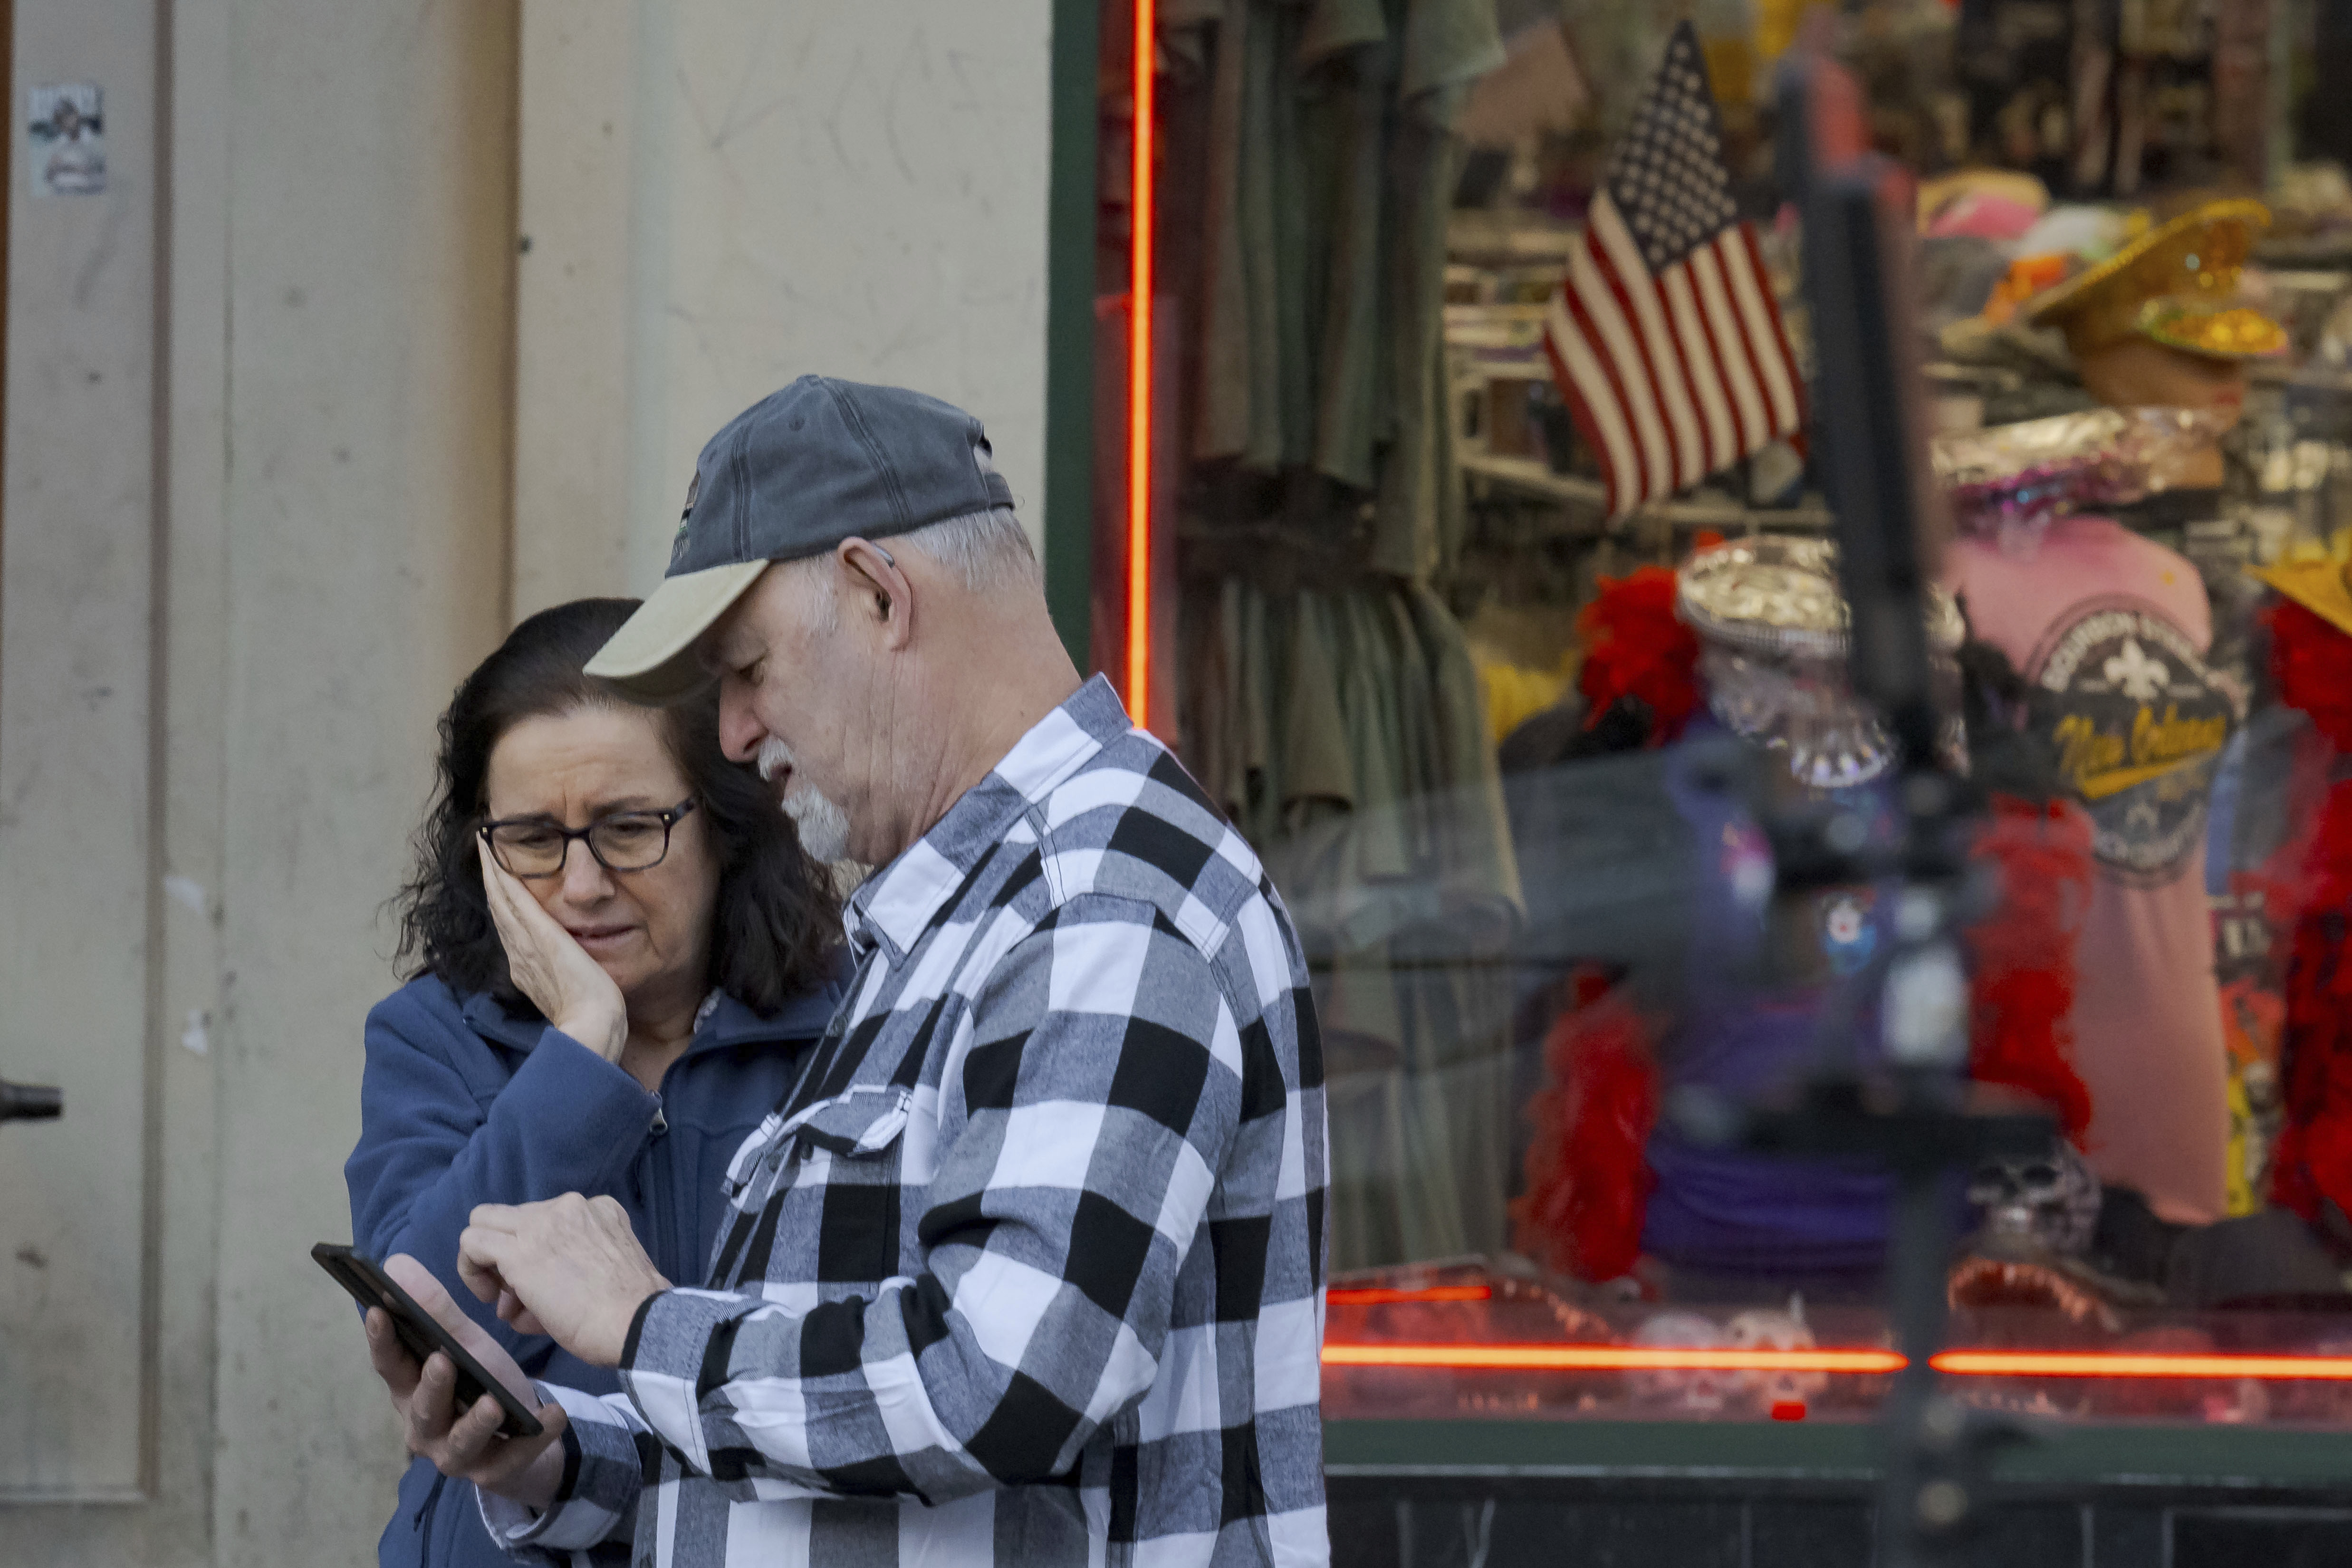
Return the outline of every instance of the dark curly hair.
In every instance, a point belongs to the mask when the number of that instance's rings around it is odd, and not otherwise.
[[[424,822],[414,837],[415,870],[394,900],[401,931],[397,959],[404,979],[432,973],[461,994],[488,991],[510,1011],[534,1010],[514,984],[488,904],[475,843],[487,805],[487,772],[496,742],[518,722],[588,705],[626,706],[624,700],[584,675],[583,667],[638,606],[639,600],[582,599],[542,611],[522,621],[459,687],[438,723],[437,778]],[[803,851],[794,828],[752,768],[729,762],[720,749],[715,688],[660,711],[660,726],[669,752],[688,781],[720,868],[709,981],[763,1016],[774,1013],[793,994],[821,982],[839,938],[838,900],[828,872]]]

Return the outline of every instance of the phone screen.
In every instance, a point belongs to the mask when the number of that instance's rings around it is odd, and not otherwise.
[[[470,1407],[487,1392],[498,1400],[505,1416],[500,1432],[509,1436],[537,1436],[544,1430],[541,1422],[509,1389],[485,1371],[472,1354],[373,1260],[341,1244],[319,1243],[311,1250],[311,1256],[363,1309],[380,1307],[388,1313],[400,1343],[421,1363],[436,1351],[449,1358],[456,1373],[455,1403],[459,1411]]]

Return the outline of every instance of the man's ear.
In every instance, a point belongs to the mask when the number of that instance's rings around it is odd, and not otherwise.
[[[887,549],[855,535],[837,545],[835,555],[845,578],[840,585],[852,612],[875,623],[883,633],[885,646],[894,650],[905,647],[911,637],[915,595],[913,584]]]

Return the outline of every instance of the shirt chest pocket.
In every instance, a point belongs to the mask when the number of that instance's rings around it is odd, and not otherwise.
[[[883,1169],[882,1158],[898,1143],[907,1126],[911,1092],[892,1085],[853,1089],[791,1113],[772,1112],[739,1148],[719,1184],[727,1200],[740,1208],[759,1206],[772,1191],[810,1179],[811,1157],[820,1155],[869,1163],[869,1170]],[[831,1161],[817,1160],[814,1178],[821,1181]]]
[[[894,1085],[851,1089],[845,1093],[805,1108],[787,1123],[793,1144],[804,1159],[822,1153],[844,1160],[881,1163],[892,1154],[908,1126],[912,1091]]]
[[[801,1247],[792,1269],[827,1300],[873,1296],[888,1279],[907,1273],[904,1168],[912,1098],[906,1089],[880,1088],[851,1092],[809,1108],[790,1136],[791,1152],[782,1179],[791,1191],[781,1195],[787,1227],[778,1233],[793,1237]]]

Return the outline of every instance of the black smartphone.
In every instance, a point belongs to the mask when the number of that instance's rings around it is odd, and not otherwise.
[[[381,1308],[388,1313],[400,1343],[421,1363],[436,1350],[448,1358],[456,1372],[455,1405],[459,1413],[470,1408],[486,1391],[493,1396],[505,1414],[499,1431],[507,1436],[538,1436],[544,1431],[541,1423],[505,1385],[490,1375],[457,1341],[376,1263],[346,1246],[321,1242],[311,1248],[311,1257],[363,1308]]]

